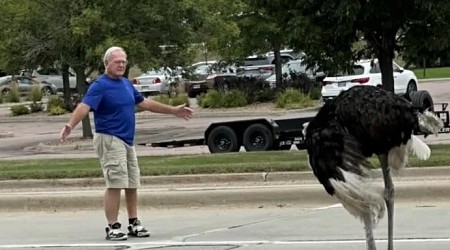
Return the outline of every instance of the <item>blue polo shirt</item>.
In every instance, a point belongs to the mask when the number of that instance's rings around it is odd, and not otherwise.
[[[119,79],[113,79],[104,74],[91,84],[86,94],[83,99],[83,103],[87,104],[94,111],[95,132],[116,136],[131,146],[134,144],[135,124],[135,106],[144,100],[143,96],[135,89],[129,80],[123,77]]]

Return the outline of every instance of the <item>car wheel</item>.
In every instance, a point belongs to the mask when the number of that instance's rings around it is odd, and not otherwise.
[[[2,91],[2,96],[4,97],[9,96],[10,92],[10,89],[6,88]]]
[[[45,87],[41,89],[41,92],[44,97],[48,97],[48,96],[52,95],[52,92],[50,88],[46,87]]]
[[[407,86],[406,93],[407,95],[411,95],[411,93],[412,93],[416,91],[417,91],[417,86],[415,82],[411,80],[408,84]]]

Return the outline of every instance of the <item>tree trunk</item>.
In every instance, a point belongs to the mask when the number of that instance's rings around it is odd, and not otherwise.
[[[282,82],[282,75],[281,66],[282,68],[281,61],[281,52],[280,54],[281,45],[278,41],[274,41],[272,45],[274,54],[275,64],[276,85],[276,86],[280,87]]]
[[[71,112],[73,111],[73,106],[71,100],[71,93],[69,77],[69,64],[65,63],[63,63],[62,66],[61,70],[62,68],[63,87],[63,94],[64,102],[66,109],[67,110]]]
[[[77,89],[80,95],[79,100],[81,101],[88,88],[87,84],[86,83],[86,77],[84,71],[85,71],[84,67],[76,67],[74,68],[76,75]],[[85,138],[93,138],[93,134],[91,125],[90,120],[90,116],[88,115],[82,119],[82,137]]]
[[[384,32],[384,33],[380,40],[377,56],[379,61],[382,79],[382,88],[388,91],[394,92],[394,83],[393,68],[393,64],[395,45],[395,36],[396,32]]]

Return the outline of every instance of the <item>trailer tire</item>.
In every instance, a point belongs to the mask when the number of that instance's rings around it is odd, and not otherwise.
[[[413,107],[427,109],[427,107],[429,111],[434,111],[434,106],[432,98],[429,92],[425,90],[419,90],[421,91],[416,91],[411,93],[410,95]]]
[[[218,126],[209,133],[207,142],[209,151],[212,153],[221,153],[234,152],[238,152],[240,147],[239,145],[237,136],[234,130],[227,126]]]
[[[244,132],[243,137],[243,144],[246,151],[266,151],[271,149],[273,145],[273,136],[271,131],[266,125],[259,123],[250,125]]]

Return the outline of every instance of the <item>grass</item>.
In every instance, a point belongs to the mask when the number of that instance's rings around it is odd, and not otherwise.
[[[198,174],[229,173],[242,173],[268,171],[270,172],[283,171],[309,171],[306,155],[306,151],[271,151],[269,152],[256,152],[219,154],[209,155],[211,154],[181,156],[148,156],[139,158],[142,176],[169,175]],[[58,159],[7,161],[0,161],[0,180],[31,179],[83,178],[93,178],[102,176],[98,161],[95,157],[88,159],[68,159],[62,160]],[[414,157],[410,158],[410,167],[446,166],[450,165],[449,145],[432,145],[432,155],[428,161],[420,161]],[[370,159],[374,166],[378,167],[378,160],[374,157]]]
[[[424,73],[424,69],[420,68],[414,69],[413,71],[416,75],[418,79],[423,79],[442,78],[450,78],[450,67],[442,67],[440,68],[427,68]],[[424,74],[425,72],[425,76]]]

